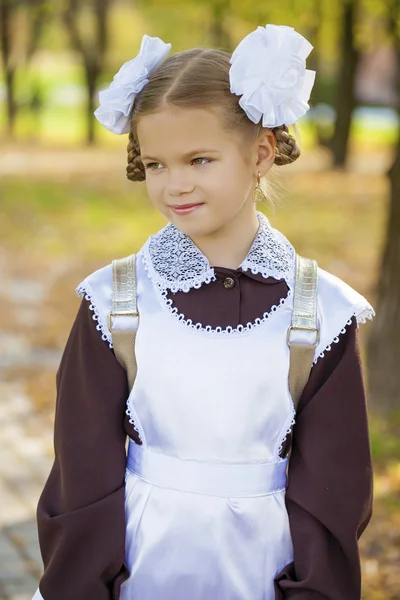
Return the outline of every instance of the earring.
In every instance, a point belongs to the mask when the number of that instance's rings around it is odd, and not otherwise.
[[[268,199],[265,193],[260,184],[261,178],[260,174],[258,171],[257,180],[257,185],[253,191],[253,202],[259,202],[268,201]],[[261,196],[261,199],[259,199],[259,196]]]

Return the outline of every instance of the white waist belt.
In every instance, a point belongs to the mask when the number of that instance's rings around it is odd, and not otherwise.
[[[133,441],[129,441],[127,460],[127,469],[144,480],[154,485],[186,492],[210,495],[231,497],[264,495],[284,490],[286,486],[286,477],[287,459],[274,463],[267,462],[247,463],[224,463],[200,461],[189,459],[183,459],[157,452],[148,448],[144,448]]]

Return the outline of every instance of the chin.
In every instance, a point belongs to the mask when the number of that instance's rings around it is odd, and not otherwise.
[[[207,235],[208,231],[205,227],[201,227],[197,224],[182,223],[182,221],[176,220],[172,223],[185,234],[192,238]]]
[[[164,213],[168,220],[172,223],[178,228],[185,233],[190,234],[197,232],[199,232],[195,234],[200,235],[206,229],[208,229],[207,225],[207,221],[204,217],[204,215],[196,214],[196,212],[192,214],[182,215],[177,215],[174,211],[170,210],[167,214]]]

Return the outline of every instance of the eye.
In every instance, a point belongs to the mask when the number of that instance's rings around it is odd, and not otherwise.
[[[152,162],[145,165],[145,169],[156,170],[158,169],[157,165],[161,165],[161,163],[157,162]]]
[[[200,165],[205,163],[199,163],[195,161],[204,161],[211,162],[211,159],[210,159],[203,157],[198,157],[194,159],[193,158],[192,163],[193,163]]]

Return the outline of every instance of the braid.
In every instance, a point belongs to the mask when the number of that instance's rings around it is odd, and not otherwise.
[[[128,164],[126,168],[127,178],[132,181],[143,181],[146,179],[144,166],[141,160],[140,151],[140,147],[137,139],[131,130],[129,134],[129,140],[127,148],[128,154],[127,160]]]
[[[285,165],[294,162],[300,155],[300,149],[294,137],[290,134],[286,125],[282,125],[273,129],[275,133],[277,141],[276,146],[275,165]]]

